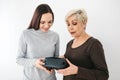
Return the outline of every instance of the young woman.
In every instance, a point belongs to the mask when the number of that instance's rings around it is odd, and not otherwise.
[[[28,29],[24,30],[20,38],[19,48],[18,50],[17,63],[23,66],[24,66],[24,70],[23,74],[24,74],[23,80],[56,80],[55,71],[53,70],[50,71],[48,70],[44,67],[41,65],[44,65],[43,59],[46,57],[55,57],[59,56],[59,35],[55,32],[50,30],[51,27],[54,21],[54,15],[52,10],[49,5],[45,4],[42,4],[38,6],[35,11],[33,17],[29,26]]]

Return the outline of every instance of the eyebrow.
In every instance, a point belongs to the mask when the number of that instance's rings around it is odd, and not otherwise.
[[[78,19],[74,19],[71,21],[78,21]],[[65,21],[68,22],[68,20]]]
[[[48,22],[50,21],[54,21],[52,20],[48,20]],[[45,21],[46,22],[45,20],[41,20],[41,21]]]
[[[71,21],[78,21],[78,19],[76,18]]]

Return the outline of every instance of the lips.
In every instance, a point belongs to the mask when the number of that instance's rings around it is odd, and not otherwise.
[[[50,29],[48,28],[43,28],[44,31],[48,31]]]
[[[48,29],[43,29],[46,31],[48,31]]]
[[[74,32],[70,32],[71,35],[72,33],[72,35],[76,33]]]

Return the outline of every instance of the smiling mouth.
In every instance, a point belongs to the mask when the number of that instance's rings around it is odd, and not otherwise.
[[[45,29],[43,30],[48,31],[50,29]]]

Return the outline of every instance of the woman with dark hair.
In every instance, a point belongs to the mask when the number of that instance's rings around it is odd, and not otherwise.
[[[49,70],[42,66],[44,63],[43,61],[45,57],[58,57],[59,55],[59,35],[55,32],[51,30],[50,29],[54,21],[54,15],[52,11],[52,10],[49,5],[45,4],[42,4],[38,6],[35,11],[33,17],[29,26],[28,29],[24,30],[20,38],[19,46],[18,51],[17,59],[17,63],[23,66],[24,66],[24,75],[23,80],[56,80],[55,71],[53,70]]]

